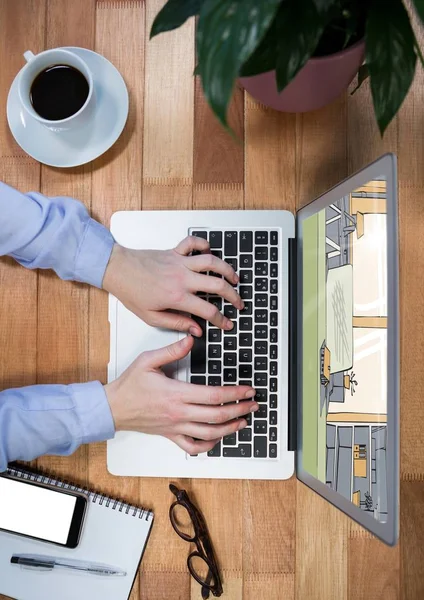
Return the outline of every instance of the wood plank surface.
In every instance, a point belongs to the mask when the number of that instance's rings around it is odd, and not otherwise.
[[[397,152],[399,165],[401,340],[401,492],[400,541],[396,548],[388,548],[296,480],[273,482],[181,480],[174,483],[188,490],[206,517],[223,575],[224,600],[422,600],[424,596],[424,453],[422,388],[424,356],[424,241],[424,72],[419,66],[413,86],[399,114],[382,140],[376,127],[368,82],[353,96],[345,93],[330,106],[310,114],[281,114],[262,106],[237,87],[229,116],[238,139],[231,138],[219,125],[203,99],[200,82],[195,77],[194,23],[190,21],[181,30],[149,40],[150,24],[165,0],[0,0],[0,46],[3,59],[0,75],[0,179],[21,190],[77,197],[92,211],[93,216],[107,226],[115,210],[184,209],[285,209],[294,211],[386,151]],[[50,169],[27,157],[11,137],[5,117],[8,89],[23,63],[22,52],[64,45],[82,46],[96,50],[111,60],[123,75],[130,94],[130,113],[124,132],[113,148],[90,165],[68,170]],[[40,382],[106,381],[109,341],[106,294],[100,290],[60,281],[51,274],[26,271],[8,259],[0,259],[0,389]],[[166,479],[117,478],[107,473],[105,443],[82,448],[70,458],[49,457],[40,459],[37,465],[131,502],[145,504],[156,512],[156,521],[130,600],[200,600],[200,588],[187,571],[186,560],[191,546],[174,534],[167,515],[172,498]]]

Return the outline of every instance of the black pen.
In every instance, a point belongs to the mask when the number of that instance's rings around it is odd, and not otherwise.
[[[107,576],[126,576],[126,572],[118,568],[103,564],[64,558],[39,555],[22,554],[12,556],[10,562],[22,568],[40,571],[51,571],[56,568],[62,568],[86,573],[94,575]]]

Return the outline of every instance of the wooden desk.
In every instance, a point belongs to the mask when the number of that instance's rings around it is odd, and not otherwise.
[[[150,24],[163,0],[97,2],[90,0],[0,0],[0,108],[0,178],[17,188],[78,197],[90,207],[94,216],[106,224],[116,209],[231,208],[285,208],[293,211],[385,151],[396,151],[399,157],[402,326],[401,345],[402,374],[401,539],[395,550],[386,547],[294,479],[280,483],[194,480],[182,482],[204,510],[224,573],[225,600],[265,600],[420,599],[424,598],[424,443],[423,428],[424,408],[421,385],[424,375],[424,310],[423,301],[424,241],[424,76],[421,68],[398,118],[381,141],[375,125],[368,83],[353,97],[345,95],[325,110],[305,115],[280,114],[260,107],[238,90],[231,110],[233,123],[244,142],[238,145],[219,127],[203,101],[199,85],[191,76],[194,65],[193,23],[183,31],[147,42]],[[23,64],[22,52],[72,44],[96,49],[115,63],[125,78],[131,94],[131,112],[126,130],[116,146],[93,164],[67,171],[41,167],[17,147],[8,131],[5,116],[6,97],[14,75]],[[107,294],[79,285],[62,282],[50,274],[29,272],[7,260],[0,260],[0,384],[3,388],[45,382],[105,381],[108,353]],[[70,458],[43,458],[38,464],[68,478],[153,507],[158,517],[131,600],[199,600],[199,587],[190,581],[185,562],[189,547],[172,532],[166,515],[171,498],[166,480],[115,478],[106,472],[104,443],[82,448]]]

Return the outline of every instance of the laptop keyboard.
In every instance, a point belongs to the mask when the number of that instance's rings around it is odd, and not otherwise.
[[[194,384],[215,386],[228,385],[253,385],[257,392],[255,399],[259,404],[259,410],[245,416],[248,426],[239,432],[226,436],[211,450],[207,453],[207,457],[278,459],[279,371],[279,316],[278,311],[279,275],[279,233],[274,230],[236,230],[226,231],[199,229],[191,230],[191,234],[208,240],[213,254],[229,263],[239,275],[239,283],[236,287],[245,305],[241,312],[220,297],[199,293],[199,296],[215,304],[224,315],[233,321],[234,327],[229,331],[223,331],[197,317],[193,317],[204,332],[202,338],[196,338],[191,355],[189,381]]]

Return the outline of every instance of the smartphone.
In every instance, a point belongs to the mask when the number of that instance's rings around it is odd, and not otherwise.
[[[0,530],[69,548],[77,548],[87,508],[87,498],[84,494],[47,485],[21,479],[7,475],[0,475]]]

